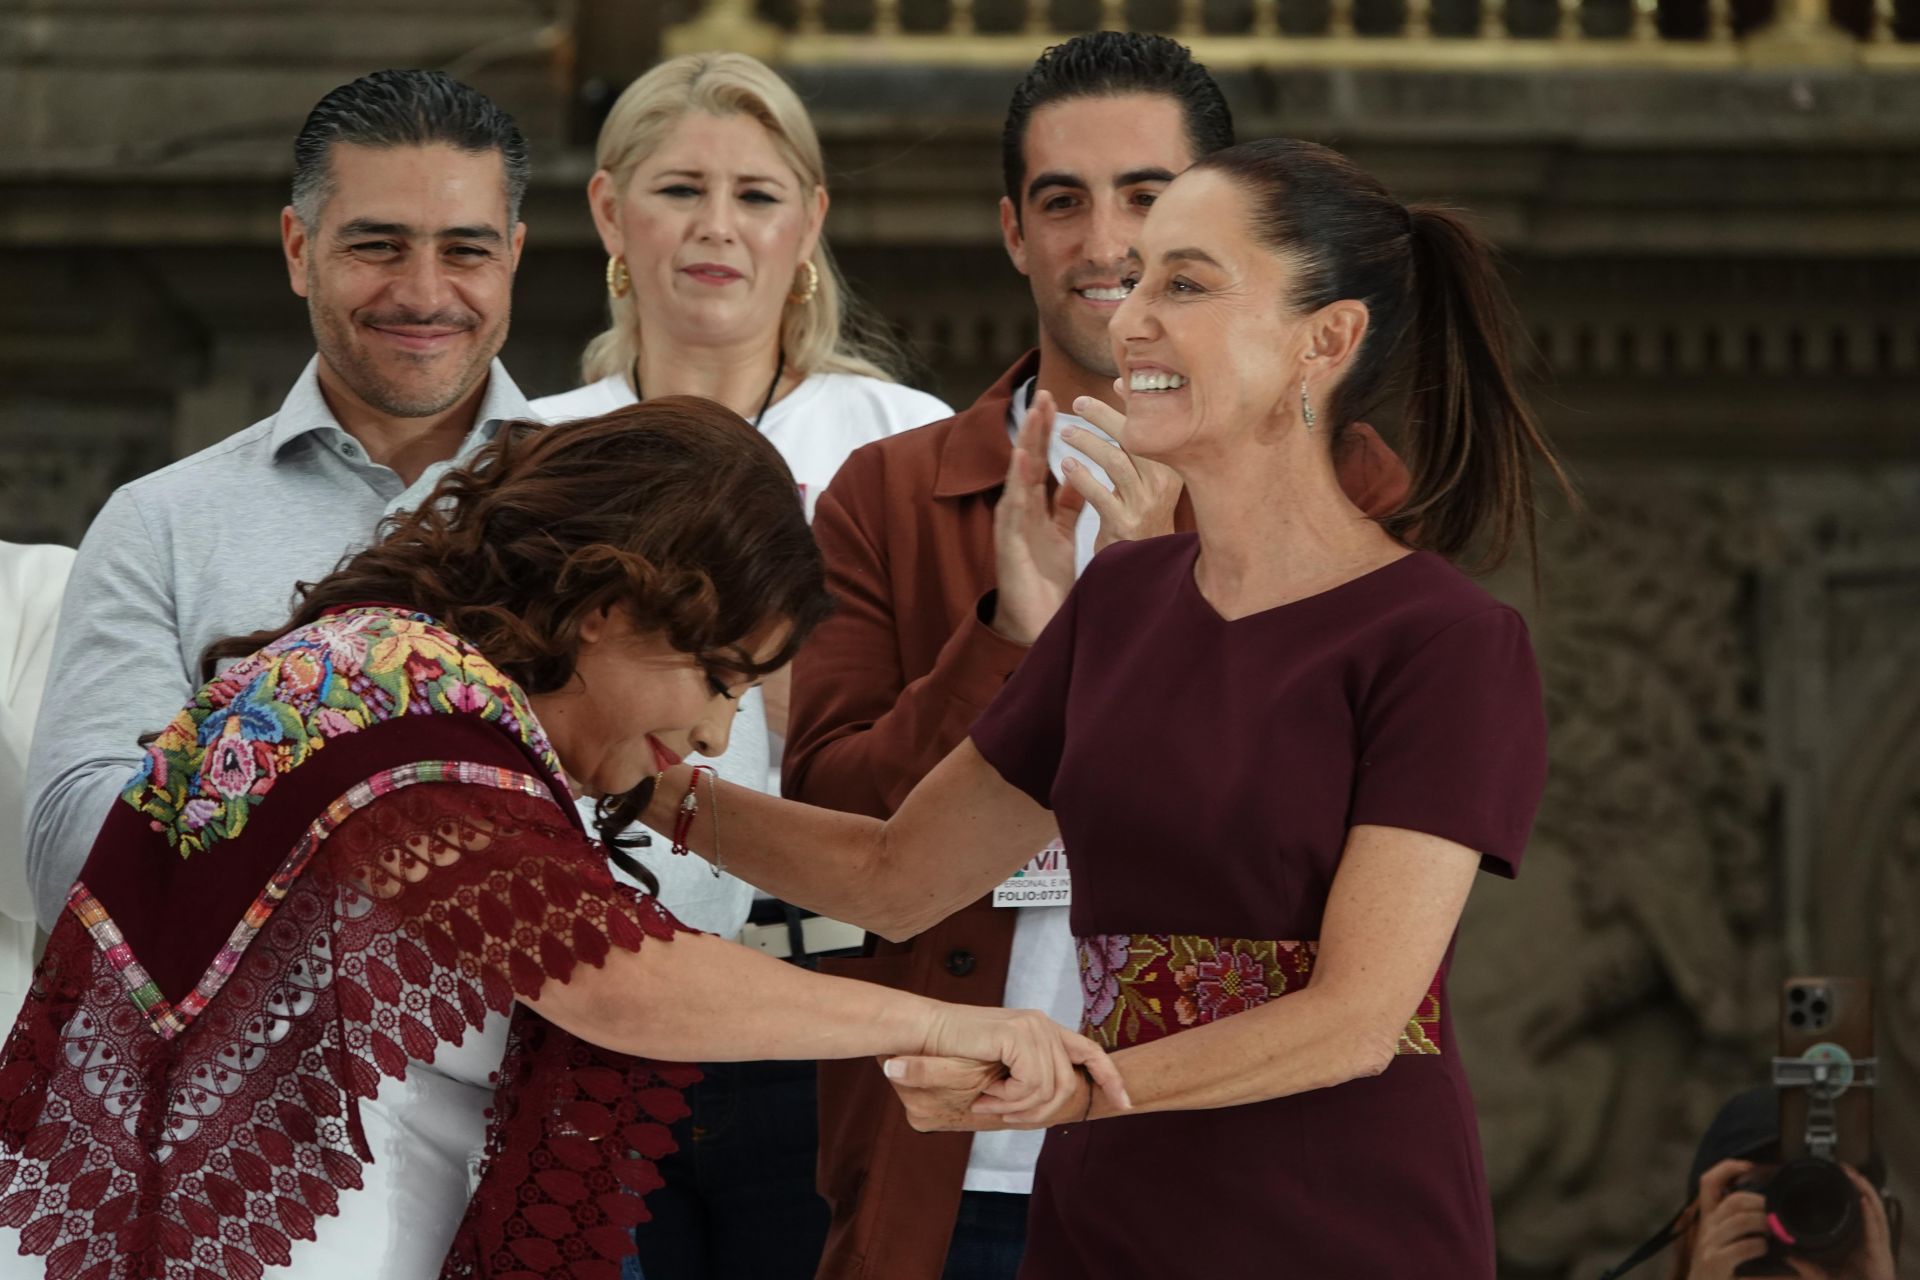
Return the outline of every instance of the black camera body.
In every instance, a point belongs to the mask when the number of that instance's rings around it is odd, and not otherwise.
[[[1729,1158],[1766,1161],[1733,1185],[1736,1190],[1758,1193],[1765,1200],[1766,1254],[1735,1267],[1736,1276],[1795,1276],[1795,1258],[1838,1274],[1859,1255],[1866,1242],[1867,1214],[1848,1165],[1879,1187],[1882,1181],[1873,1144],[1872,1097],[1877,1079],[1869,982],[1845,977],[1796,977],[1782,984],[1779,1056],[1772,1059],[1771,1086],[1745,1091],[1723,1105],[1703,1139],[1688,1180],[1688,1204],[1599,1280],[1618,1280],[1685,1236],[1706,1170]],[[1881,1190],[1876,1192],[1886,1211],[1889,1249],[1898,1257],[1902,1220],[1899,1202]]]
[[[1765,1200],[1768,1228],[1768,1252],[1761,1257],[1737,1266],[1735,1276],[1792,1276],[1797,1274],[1787,1260],[1791,1254],[1836,1271],[1852,1257],[1862,1242],[1864,1227],[1857,1188],[1839,1163],[1819,1156],[1805,1156],[1782,1165],[1760,1170],[1734,1184],[1735,1189],[1759,1193]]]

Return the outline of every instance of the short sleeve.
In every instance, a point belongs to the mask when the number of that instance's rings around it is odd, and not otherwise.
[[[1051,810],[1051,794],[1065,745],[1067,712],[1082,584],[1077,584],[984,713],[975,722],[969,734],[976,748],[1005,780]],[[991,615],[994,599],[991,594],[982,600],[980,610],[983,621]]]
[[[1497,606],[1461,619],[1436,634],[1400,665],[1385,672],[1367,696],[1360,715],[1360,747],[1349,824],[1398,827],[1438,836],[1480,852],[1483,869],[1509,877],[1516,873],[1545,786],[1546,738],[1541,682],[1525,624],[1514,610]]]

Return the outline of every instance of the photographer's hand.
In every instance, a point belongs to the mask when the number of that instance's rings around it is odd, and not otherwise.
[[[1892,1253],[1891,1230],[1885,1206],[1880,1196],[1863,1175],[1849,1165],[1841,1165],[1859,1192],[1862,1204],[1863,1238],[1857,1274],[1860,1280],[1895,1280],[1895,1265]]]
[[[1768,1247],[1765,1201],[1759,1193],[1731,1189],[1734,1181],[1754,1170],[1753,1162],[1725,1159],[1702,1174],[1696,1206],[1698,1216],[1688,1280],[1731,1280],[1739,1264],[1764,1256]]]

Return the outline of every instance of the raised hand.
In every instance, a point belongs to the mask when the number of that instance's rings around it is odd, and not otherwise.
[[[1074,525],[1086,501],[1078,486],[1062,487],[1049,496],[1047,455],[1057,410],[1050,392],[1038,391],[1018,432],[1001,499],[995,508],[994,529],[998,595],[992,629],[1019,644],[1031,644],[1064,601],[1074,582]]]
[[[1181,478],[1171,467],[1135,456],[1124,449],[1126,414],[1097,399],[1083,396],[1074,400],[1073,411],[1122,443],[1119,447],[1090,431],[1067,427],[1061,437],[1104,469],[1113,486],[1111,491],[1084,467],[1070,457],[1063,462],[1063,478],[1101,516],[1096,551],[1121,540],[1137,540],[1174,532],[1175,511],[1184,486]],[[1116,379],[1115,387],[1124,395],[1123,382]]]

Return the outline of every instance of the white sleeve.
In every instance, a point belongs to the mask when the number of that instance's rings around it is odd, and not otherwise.
[[[30,943],[35,910],[25,871],[26,773],[29,745],[45,682],[62,595],[74,553],[64,546],[0,544],[0,915],[24,925]],[[17,992],[18,982],[5,989]]]

